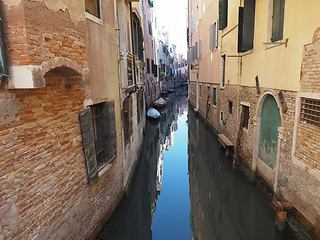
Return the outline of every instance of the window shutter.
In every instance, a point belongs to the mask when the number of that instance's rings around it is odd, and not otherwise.
[[[213,88],[213,105],[217,106],[216,105],[216,88]]]
[[[8,67],[7,63],[6,50],[4,39],[4,34],[2,20],[0,15],[0,75],[3,75],[0,77],[8,76],[9,74]],[[0,85],[2,80],[3,79],[0,79]]]
[[[85,11],[93,15],[98,18],[100,18],[100,0],[85,0]]]
[[[195,59],[198,59],[199,57],[199,50],[198,52],[199,48],[199,44],[197,41],[195,44]]]
[[[238,52],[242,52],[242,44],[243,38],[242,40],[243,32],[243,7],[239,7],[238,24]]]
[[[150,61],[147,57],[147,64],[146,62],[147,66],[147,73],[150,73]]]
[[[91,184],[96,181],[98,177],[98,173],[96,157],[94,141],[93,125],[91,111],[90,109],[87,109],[81,112],[80,113],[80,120],[83,143],[86,161],[87,171],[89,183]]]
[[[201,57],[201,40],[199,40],[199,52],[198,53],[200,59]]]
[[[158,77],[158,67],[155,63],[154,68],[154,77]]]
[[[214,33],[213,37],[214,35],[214,48],[215,50],[218,46],[218,33],[217,20],[214,24],[214,30],[213,35]]]
[[[214,34],[213,36],[214,29],[213,31],[214,27],[214,24],[211,24],[210,27],[210,50],[214,50],[214,36],[213,38]]]
[[[283,39],[283,34],[284,16],[284,12],[285,0],[274,0],[273,3],[273,13],[272,32],[272,36],[271,41],[274,42]]]
[[[219,0],[219,30],[222,30],[227,27],[228,11],[228,0]]]
[[[214,22],[216,23],[210,25],[210,50],[213,50],[217,48],[217,22]]]
[[[247,51],[253,48],[254,38],[254,33],[255,13],[255,0],[245,0],[244,2],[244,6],[243,8],[239,8],[239,13],[238,34],[238,51],[241,52]]]
[[[104,150],[106,159],[106,163],[107,162],[111,160],[117,156],[117,146],[116,129],[115,118],[114,101],[109,101],[111,102],[104,102],[103,105],[103,117],[104,137]]]
[[[143,38],[142,27],[139,26],[138,31],[138,56],[141,61],[143,61]]]
[[[155,72],[154,69],[154,60],[151,60],[151,72],[154,73]]]

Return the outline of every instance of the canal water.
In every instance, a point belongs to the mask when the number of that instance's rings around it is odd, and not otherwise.
[[[188,113],[186,90],[178,89],[177,93],[171,94],[168,106],[163,110],[160,122],[147,121],[145,131],[145,139],[142,152],[127,200],[123,202],[96,239],[117,240],[172,240],[186,240],[190,239],[209,240],[213,239],[226,240],[263,240],[294,239],[289,232],[280,234],[274,229],[274,213],[267,198],[257,187],[248,182],[242,174],[237,171],[233,171],[231,160],[226,157],[223,150],[219,148],[217,137],[191,109]]]

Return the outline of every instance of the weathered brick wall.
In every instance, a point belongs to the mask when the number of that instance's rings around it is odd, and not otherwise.
[[[297,143],[296,147],[295,156],[302,162],[312,169],[316,169],[320,170],[320,131],[319,127],[300,121],[299,124],[298,132],[297,137]]]
[[[303,168],[293,163],[291,155],[293,141],[293,137],[295,118],[295,114],[296,92],[286,91],[282,91],[287,107],[287,111],[282,113],[283,137],[281,144],[281,150],[278,183],[280,195],[293,204],[304,217],[315,226],[314,233],[316,236],[320,228],[319,224],[320,214],[320,204],[318,199],[320,199],[319,184],[319,179],[311,175],[308,168]],[[241,140],[241,145],[239,157],[251,168],[254,143],[255,126],[254,122],[257,112],[258,102],[262,93],[268,89],[260,88],[260,94],[258,94],[255,87],[246,87],[242,86],[226,85],[225,89],[219,91],[217,104],[226,115],[229,111],[229,100],[233,102],[233,114],[226,119],[226,123],[222,124],[219,118],[218,124],[214,123],[211,119],[210,113],[208,119],[218,129],[222,132],[235,144],[240,120],[241,108],[241,103],[238,99],[245,103],[250,105],[249,114],[249,124],[248,129],[243,129],[243,134]],[[297,149],[304,149],[306,159],[309,159],[310,164],[306,166],[315,168],[313,158],[320,159],[317,157],[319,152],[314,152],[316,148],[315,139],[319,139],[318,133],[317,129],[305,130],[303,124],[299,123],[298,133],[305,132],[306,134],[302,140],[299,140],[299,133],[297,136]],[[206,101],[200,99],[200,112],[206,117],[205,107]],[[207,86],[203,85],[202,90],[202,96],[207,93]],[[280,91],[273,89],[273,93],[277,96]],[[313,144],[307,146],[312,140]],[[210,91],[213,88],[210,85]],[[312,226],[307,224],[308,228]],[[259,172],[263,175],[265,173]]]
[[[316,169],[320,170],[320,127],[300,120],[298,124],[297,143],[296,148],[295,155],[298,159],[312,169]],[[320,99],[320,53],[320,27],[315,32],[312,43],[305,45],[304,54],[301,71],[301,92],[312,93],[317,93]],[[310,97],[306,96],[308,98],[314,98],[310,95]]]
[[[220,101],[218,97],[220,93],[219,85],[214,84],[200,83],[201,85],[201,98],[199,98],[199,110],[203,116],[209,120],[217,130],[220,130],[221,126],[220,125],[220,106],[219,101]],[[216,106],[213,105],[213,90],[214,86],[217,90],[216,95]]]
[[[313,42],[304,46],[304,54],[302,63],[301,74],[301,91],[304,92],[319,92],[320,90],[320,54],[319,56],[320,48],[320,28],[318,28],[315,33],[313,37]]]
[[[86,55],[84,54],[86,49],[86,28],[85,21],[81,21],[76,25],[71,21],[68,11],[64,11],[53,12],[46,7],[44,2],[37,2],[25,0],[19,6],[10,8],[5,5],[1,5],[5,8],[4,15],[5,39],[7,44],[9,65],[40,65],[44,62],[56,57],[65,57],[82,66],[86,66]]]
[[[256,114],[257,101],[258,101],[260,95],[256,93],[256,88],[248,87],[232,85],[227,84],[224,89],[220,90],[219,94],[220,100],[220,108],[224,113],[225,124],[221,124],[221,130],[236,146],[237,137],[240,125],[240,121],[242,109],[242,103],[250,105],[249,110],[249,119],[248,128],[242,128],[242,136],[240,140],[240,148],[238,153],[240,158],[248,165],[251,166],[252,154],[253,150],[254,132],[255,129],[254,124],[254,118]],[[229,114],[229,101],[233,102],[232,103],[232,114]]]
[[[43,88],[30,90],[21,90],[1,91],[2,100],[8,98],[17,99],[13,107],[19,108],[13,122],[0,125],[0,204],[0,223],[5,239],[31,239],[35,238],[42,239],[75,239],[80,236],[88,237],[92,231],[113,208],[117,202],[123,188],[121,171],[122,163],[115,160],[111,171],[109,171],[92,186],[87,183],[87,176],[79,120],[79,111],[83,109],[83,102],[85,98],[85,87],[81,85],[65,85],[62,76],[51,71],[46,76],[47,87]]]

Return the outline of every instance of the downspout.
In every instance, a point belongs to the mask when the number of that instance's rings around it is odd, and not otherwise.
[[[136,81],[136,72],[135,55],[134,41],[133,34],[133,22],[132,13],[133,15],[132,10],[132,4],[131,2],[129,3],[130,9],[130,15],[131,31],[131,36],[132,46],[133,62],[133,67],[134,65],[133,70],[134,75],[133,78],[135,87],[135,91],[137,90]]]
[[[1,14],[0,12],[0,78],[1,84],[4,82],[5,78],[9,76],[8,64],[7,61],[5,44],[4,39],[4,35],[3,24]]]

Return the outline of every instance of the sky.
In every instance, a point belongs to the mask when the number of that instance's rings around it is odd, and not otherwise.
[[[159,26],[166,26],[169,32],[169,40],[170,44],[175,44],[177,47],[177,52],[183,54],[186,59],[187,45],[186,33],[187,25],[186,27],[187,21],[187,6],[188,0],[155,0],[158,10],[157,17]]]

